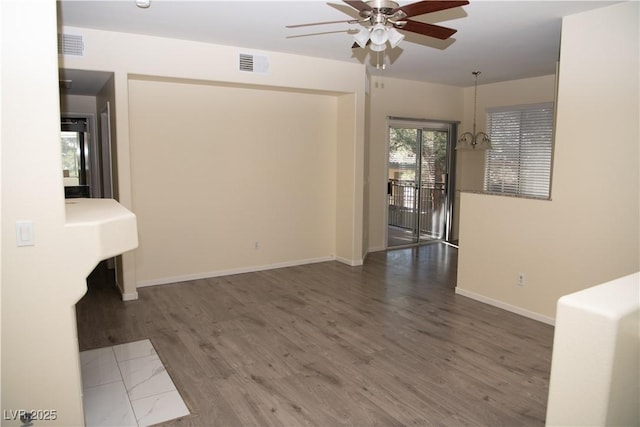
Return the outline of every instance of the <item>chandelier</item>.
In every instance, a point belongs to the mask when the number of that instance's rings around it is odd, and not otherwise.
[[[477,85],[478,75],[482,73],[479,71],[472,72],[475,78],[474,89],[474,118],[472,132],[466,132],[457,140],[456,149],[469,150],[487,150],[492,148],[489,136],[484,132],[476,132],[477,124],[476,126],[477,103]]]

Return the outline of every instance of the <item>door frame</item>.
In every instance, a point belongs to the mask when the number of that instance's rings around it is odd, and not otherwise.
[[[454,205],[456,165],[455,144],[457,140],[457,134],[460,121],[429,119],[421,119],[391,116],[387,116],[385,132],[386,136],[385,151],[385,182],[381,187],[385,192],[385,196],[383,230],[383,237],[385,250],[399,248],[415,246],[435,242],[443,242],[452,243],[453,211]],[[392,125],[401,125],[414,126],[418,128],[429,128],[429,125],[438,125],[449,128],[449,138],[447,150],[447,173],[446,182],[444,238],[440,240],[436,239],[428,241],[415,243],[389,247],[388,242],[389,198],[386,192],[388,180],[389,162],[389,147],[390,129]]]
[[[102,193],[101,191],[100,156],[99,150],[97,150],[98,140],[96,121],[96,115],[93,113],[86,113],[64,112],[60,111],[60,122],[65,118],[74,119],[85,119],[87,126],[87,133],[89,137],[89,141],[85,141],[89,155],[85,160],[89,165],[90,183],[90,194],[92,198],[100,198]]]
[[[101,197],[106,198],[114,198],[113,177],[112,154],[111,127],[111,119],[112,121],[110,102],[106,101],[100,111],[99,117],[100,123],[99,127],[100,131],[99,147],[100,155],[101,183]]]

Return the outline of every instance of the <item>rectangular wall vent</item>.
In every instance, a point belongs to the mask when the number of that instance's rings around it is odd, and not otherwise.
[[[268,57],[257,55],[240,53],[239,58],[239,70],[241,71],[257,73],[268,73],[269,67]]]
[[[58,37],[58,54],[65,55],[84,56],[84,46],[83,37],[80,35],[60,34],[59,32]]]

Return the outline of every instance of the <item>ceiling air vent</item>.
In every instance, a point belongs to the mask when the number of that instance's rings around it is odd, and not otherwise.
[[[240,53],[239,58],[239,70],[241,71],[257,73],[267,73],[269,66],[268,57],[257,55]]]
[[[60,34],[59,32],[58,37],[58,54],[65,55],[84,56],[84,46],[83,37],[80,35]]]

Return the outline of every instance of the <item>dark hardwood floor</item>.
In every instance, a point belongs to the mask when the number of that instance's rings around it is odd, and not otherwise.
[[[139,289],[138,301],[122,302],[108,271],[100,267],[90,276],[88,293],[77,305],[80,351],[149,338],[193,415],[164,424],[174,426],[375,426],[415,425],[420,426],[531,426],[544,424],[554,328],[455,294],[457,249],[438,243],[415,248],[369,254],[363,267],[350,267],[337,262],[330,262],[165,285]]]

